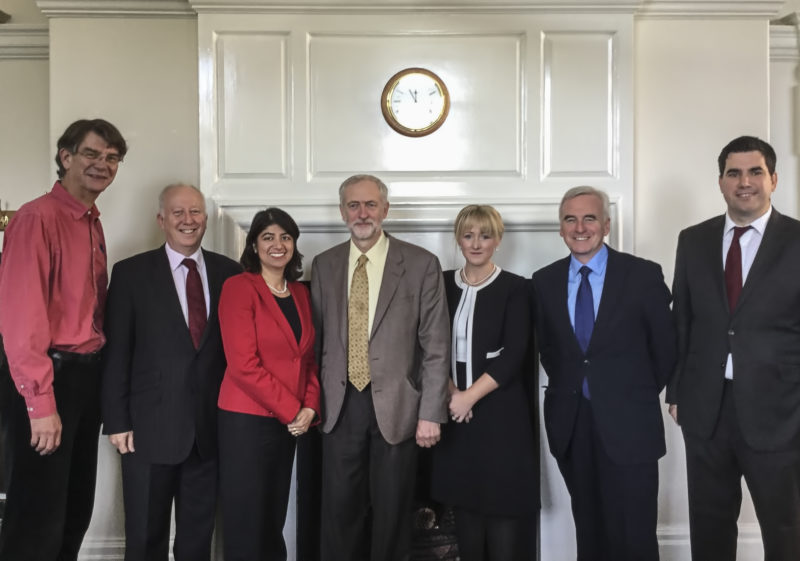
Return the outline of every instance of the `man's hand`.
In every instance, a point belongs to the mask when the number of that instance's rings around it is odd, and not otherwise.
[[[120,454],[123,454],[135,452],[133,431],[129,431],[125,432],[112,434],[108,436],[109,440],[113,446],[115,446]]]
[[[435,445],[440,439],[441,432],[439,423],[419,419],[416,432],[416,441],[418,445],[425,448],[429,448]]]
[[[35,419],[30,419],[31,431],[31,438],[30,445],[42,456],[52,454],[61,444],[62,425],[59,414],[57,412],[46,417]]]
[[[680,423],[678,422],[677,405],[675,404],[670,404],[668,410],[675,423],[679,425]]]

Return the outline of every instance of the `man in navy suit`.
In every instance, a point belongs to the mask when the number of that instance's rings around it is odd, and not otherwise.
[[[659,396],[676,362],[676,337],[669,307],[671,297],[658,264],[608,248],[603,241],[610,229],[609,201],[606,193],[591,187],[574,187],[564,195],[559,210],[560,234],[572,254],[537,271],[533,276],[536,337],[542,365],[548,377],[544,403],[544,420],[550,446],[570,494],[577,539],[578,561],[649,561],[659,559],[656,535],[658,478],[657,460],[666,453]]]
[[[727,205],[727,212],[682,231],[678,242],[673,291],[679,346],[679,360],[666,394],[672,416],[682,427],[686,451],[692,557],[696,560],[732,561],[736,559],[737,525],[742,496],[741,483],[744,476],[760,523],[766,561],[797,561],[800,557],[800,222],[780,214],[771,204],[771,195],[777,183],[775,150],[766,142],[747,135],[726,144],[718,158],[719,186]]]
[[[223,281],[241,271],[237,263],[226,257],[200,248],[207,220],[203,194],[193,186],[177,184],[166,187],[159,197],[158,222],[166,237],[166,244],[115,264],[109,290],[106,327],[107,343],[102,388],[103,431],[122,456],[122,469],[126,540],[125,561],[167,561],[172,505],[175,501],[176,532],[173,550],[175,561],[209,561],[216,506],[217,472],[217,399],[226,364],[216,310]]]

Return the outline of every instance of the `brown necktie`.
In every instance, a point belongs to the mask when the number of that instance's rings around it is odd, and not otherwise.
[[[730,247],[727,254],[725,265],[725,275],[726,287],[730,314],[734,311],[738,302],[742,287],[742,261],[740,239],[744,232],[750,229],[750,225],[745,227],[734,227],[733,236]]]
[[[362,391],[370,382],[370,376],[368,358],[368,351],[369,337],[368,333],[369,311],[369,287],[368,278],[365,266],[368,259],[363,253],[359,258],[353,274],[348,305],[348,379],[358,391]]]
[[[203,333],[205,329],[207,322],[205,299],[201,280],[199,272],[197,268],[197,263],[191,259],[187,258],[183,260],[182,264],[188,268],[186,283],[186,291],[188,315],[188,324],[190,332],[195,348],[199,348]]]

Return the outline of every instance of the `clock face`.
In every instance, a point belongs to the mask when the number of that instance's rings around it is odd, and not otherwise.
[[[422,136],[432,133],[442,125],[448,114],[450,101],[447,89],[443,81],[435,74],[423,68],[409,68],[399,72],[390,78],[383,90],[381,101],[382,112],[388,124],[396,131],[407,136]]]

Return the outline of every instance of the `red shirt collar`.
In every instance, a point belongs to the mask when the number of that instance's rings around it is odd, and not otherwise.
[[[88,209],[79,201],[71,195],[61,183],[60,181],[56,181],[51,191],[51,193],[57,200],[65,205],[65,209],[76,219],[81,219],[89,212],[95,218],[99,217],[100,213],[95,203]]]

